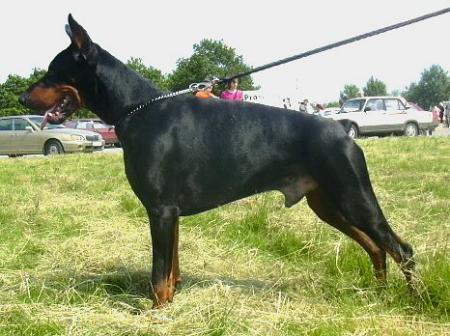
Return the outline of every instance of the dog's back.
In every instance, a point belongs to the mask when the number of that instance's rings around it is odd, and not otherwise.
[[[135,117],[118,134],[132,132],[133,136],[124,136],[122,142],[126,155],[127,169],[133,185],[139,191],[142,187],[142,177],[151,187],[155,196],[171,198],[166,193],[178,196],[177,204],[183,204],[182,214],[188,214],[207,209],[259,192],[280,188],[287,178],[295,178],[308,174],[306,166],[311,143],[327,140],[325,133],[339,134],[339,138],[345,138],[346,134],[336,122],[308,114],[251,103],[234,102],[214,100],[200,100],[193,97],[183,97],[164,102],[159,107]],[[135,172],[146,172],[144,176]]]

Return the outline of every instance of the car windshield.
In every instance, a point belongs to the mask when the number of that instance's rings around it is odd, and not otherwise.
[[[354,100],[350,100],[346,101],[342,107],[340,112],[349,112],[362,111],[362,109],[364,105],[365,100],[363,99],[352,99]]]
[[[75,128],[88,129],[101,129],[110,128],[110,126],[98,121],[79,121],[77,127]]]
[[[30,117],[29,120],[32,121],[39,129],[44,119],[44,117],[42,116],[33,116],[35,117]],[[44,129],[52,129],[61,128],[65,128],[65,126],[60,124],[59,125],[47,123]]]

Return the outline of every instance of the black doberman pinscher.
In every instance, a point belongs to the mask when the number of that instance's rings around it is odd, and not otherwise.
[[[140,106],[163,93],[151,83],[137,74],[92,41],[85,30],[70,15],[66,29],[72,43],[52,60],[45,76],[19,98],[26,107],[43,112],[50,123],[61,123],[79,108],[85,105],[107,123],[115,125],[123,149],[126,175],[132,188],[146,209],[150,219],[153,253],[152,285],[156,307],[172,300],[176,286],[181,281],[178,260],[178,217],[192,215],[260,192],[279,190],[285,197],[285,206],[290,207],[306,196],[308,204],[321,219],[358,242],[368,253],[374,265],[376,277],[383,283],[386,279],[386,251],[398,262],[409,283],[414,269],[413,249],[393,232],[381,210],[371,185],[363,152],[338,122],[313,115],[252,103],[217,100],[202,100],[192,96],[179,96]]]

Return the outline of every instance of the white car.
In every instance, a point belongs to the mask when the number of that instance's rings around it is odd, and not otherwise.
[[[33,115],[23,115],[19,116],[0,117],[0,155],[7,155],[11,157],[29,154],[59,154],[73,152],[90,152],[104,149],[105,143],[101,135],[97,133],[89,131],[70,129],[60,125],[52,125],[48,124],[42,131],[40,127],[44,118],[43,116]]]
[[[334,114],[336,114],[340,112],[340,108],[338,107],[333,107],[331,108],[326,108],[318,112],[318,115],[325,117],[329,117]]]
[[[430,133],[438,126],[438,121],[433,118],[433,113],[426,111],[421,111],[408,105],[406,101],[402,97],[384,96],[378,97],[365,97],[350,99],[346,101],[339,112],[335,114],[326,115],[325,117],[337,120],[347,119],[351,121],[351,127],[348,133],[350,137],[355,138],[360,135],[391,134],[400,133],[409,136],[417,136],[421,132]]]

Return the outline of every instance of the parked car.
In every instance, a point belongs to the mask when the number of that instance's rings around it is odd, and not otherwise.
[[[47,124],[45,128],[41,130],[40,126],[44,120],[44,116],[34,115],[25,115],[21,116],[0,117],[0,155],[18,156],[28,154],[42,154],[46,155],[53,154],[58,154],[74,152],[90,152],[104,149],[104,141],[100,135],[94,132],[70,129],[62,125],[53,125]]]
[[[76,120],[67,121],[64,125],[70,128],[87,130],[91,131],[96,132],[102,135],[102,136],[105,141],[105,145],[116,146],[120,145],[114,126],[106,124],[99,119],[80,119]]]
[[[318,115],[325,117],[327,117],[337,113],[339,113],[340,109],[339,107],[334,107],[330,108],[326,108],[318,112]]]
[[[384,96],[378,97],[366,97],[350,99],[346,101],[339,112],[335,114],[324,116],[336,120],[347,119],[353,122],[349,131],[349,136],[355,138],[361,135],[388,134],[403,134],[407,136],[417,136],[420,132],[431,133],[438,125],[431,112],[424,111],[420,111],[409,105],[402,97]]]

